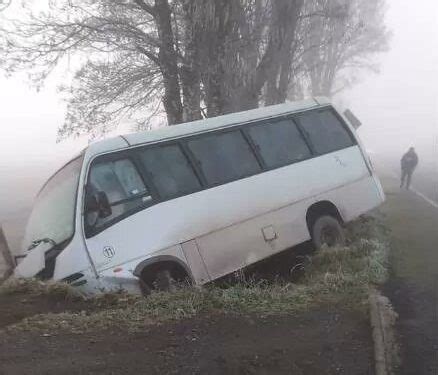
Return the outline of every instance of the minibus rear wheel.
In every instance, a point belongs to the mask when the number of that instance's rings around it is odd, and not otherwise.
[[[323,247],[326,246],[330,248],[338,246],[343,246],[345,243],[345,235],[344,230],[339,220],[332,216],[325,215],[318,218],[314,223],[312,230],[312,241],[316,249],[319,250]]]

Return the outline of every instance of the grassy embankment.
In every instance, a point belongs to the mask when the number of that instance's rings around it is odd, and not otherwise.
[[[246,280],[222,287],[212,285],[202,288],[180,288],[170,293],[154,293],[147,298],[121,294],[105,295],[88,300],[89,307],[85,311],[41,314],[26,318],[7,329],[34,330],[49,332],[63,330],[79,333],[89,330],[107,328],[117,326],[133,331],[141,329],[146,325],[193,317],[200,314],[222,313],[229,314],[254,314],[264,316],[296,313],[319,306],[326,308],[333,307],[358,309],[366,312],[368,307],[366,302],[369,286],[382,284],[387,278],[388,234],[383,220],[379,215],[360,219],[348,227],[348,243],[346,247],[323,250],[305,259],[304,266],[305,272],[299,281],[292,282],[279,279],[274,282]],[[40,295],[58,302],[79,300],[83,299],[66,285],[33,281],[13,281],[0,286],[0,300],[13,295]]]

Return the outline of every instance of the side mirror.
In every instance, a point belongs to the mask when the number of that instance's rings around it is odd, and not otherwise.
[[[96,213],[99,218],[106,218],[112,215],[112,209],[107,196],[105,192],[101,191],[93,192],[88,189],[87,195],[86,206],[86,213]]]
[[[361,121],[357,118],[351,110],[347,109],[344,113],[344,115],[347,119],[352,125],[355,129],[357,129],[362,126],[362,125]]]

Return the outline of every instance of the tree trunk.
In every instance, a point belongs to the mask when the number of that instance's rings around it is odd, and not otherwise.
[[[154,12],[160,44],[158,57],[160,68],[163,78],[164,91],[163,104],[166,112],[169,125],[177,124],[183,122],[183,109],[181,99],[181,93],[178,74],[177,55],[175,48],[175,43],[174,36],[171,24],[171,11],[168,0],[155,0]]]
[[[205,7],[206,13],[206,21],[205,25],[207,33],[204,36],[203,44],[205,48],[206,59],[206,63],[204,67],[203,79],[206,97],[205,98],[208,117],[214,117],[225,113],[231,111],[228,101],[229,97],[226,92],[226,85],[228,80],[231,67],[227,67],[228,71],[226,71],[225,66],[229,56],[226,55],[226,45],[229,41],[229,35],[232,31],[232,25],[231,21],[232,11],[232,0],[208,0]]]
[[[185,0],[183,4],[184,20],[184,47],[185,53],[181,71],[181,79],[183,95],[183,113],[184,121],[194,121],[202,118],[200,105],[201,97],[201,90],[200,86],[201,80],[201,75],[199,63],[199,51],[201,40],[201,34],[200,23],[198,19],[198,7],[202,6],[198,0]]]
[[[298,24],[298,19],[305,0],[279,0],[275,4],[274,8],[273,27],[272,42],[278,49],[275,60],[271,62],[271,66],[268,72],[267,78],[266,97],[265,103],[268,105],[282,103],[286,100],[294,55],[294,48],[293,44],[296,39],[296,32]]]

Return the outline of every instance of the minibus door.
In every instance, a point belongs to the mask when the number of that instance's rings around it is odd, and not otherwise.
[[[181,246],[194,279],[197,284],[203,284],[210,281],[210,277],[208,273],[203,259],[201,255],[197,244],[195,240],[193,240],[181,244]]]

